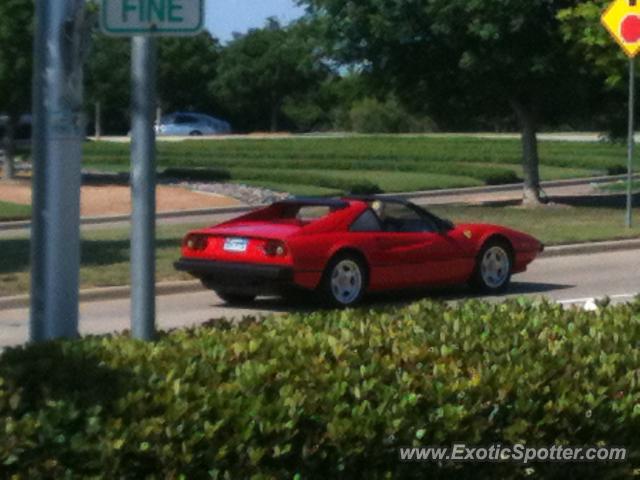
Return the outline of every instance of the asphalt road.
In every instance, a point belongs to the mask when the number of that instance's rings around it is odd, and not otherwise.
[[[567,305],[572,304],[582,307],[589,299],[610,296],[614,302],[628,301],[640,292],[640,249],[596,254],[543,258],[532,263],[528,272],[515,276],[510,290],[505,297],[523,295],[530,297],[546,297]],[[259,299],[249,308],[230,308],[210,291],[199,289],[190,294],[178,294],[159,297],[157,303],[157,322],[160,330],[195,325],[216,318],[240,318],[244,315],[254,315],[297,311],[308,312],[320,307],[310,299],[301,299],[287,302],[274,298]],[[129,301],[122,299],[81,304],[80,312],[80,329],[82,334],[99,334],[125,330],[129,325]],[[28,336],[28,310],[24,309],[0,310],[0,348],[24,343]],[[442,300],[454,300],[474,297],[473,293],[462,287],[445,290],[387,294],[375,296],[367,300],[367,305],[373,307],[389,303],[401,304],[427,297]],[[504,297],[494,297],[489,300],[499,300]]]

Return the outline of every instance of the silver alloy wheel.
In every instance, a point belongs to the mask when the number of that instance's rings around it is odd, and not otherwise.
[[[355,301],[361,293],[363,282],[363,277],[360,267],[355,261],[348,259],[344,259],[335,265],[331,273],[331,280],[330,284],[332,293],[335,299],[343,305],[347,305]]]
[[[498,246],[494,246],[486,250],[481,261],[481,274],[483,282],[490,288],[497,289],[503,286],[503,285],[509,277],[511,267],[510,263],[510,259],[508,254],[503,247]]]

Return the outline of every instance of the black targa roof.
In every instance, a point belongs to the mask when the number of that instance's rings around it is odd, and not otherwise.
[[[394,203],[399,203],[407,205],[412,203],[402,197],[375,195],[350,195],[343,198],[350,200],[356,200],[366,202],[371,202],[378,201]]]
[[[307,206],[323,206],[340,209],[345,208],[349,206],[348,202],[342,199],[333,198],[299,197],[295,197],[276,202],[276,204],[286,205]]]
[[[277,204],[307,206],[324,206],[336,208],[346,208],[348,205],[348,201],[358,201],[367,202],[380,201],[394,203],[399,203],[407,205],[412,203],[400,197],[373,195],[349,195],[341,198],[309,197],[294,197],[276,202]]]

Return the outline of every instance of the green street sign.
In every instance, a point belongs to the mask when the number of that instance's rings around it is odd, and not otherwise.
[[[173,36],[186,36],[195,35],[201,32],[204,26],[204,0],[102,0],[101,19],[101,29],[107,35],[124,37],[142,35]]]

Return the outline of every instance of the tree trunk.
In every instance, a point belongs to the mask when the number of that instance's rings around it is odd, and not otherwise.
[[[15,167],[14,163],[15,149],[15,141],[16,119],[14,115],[9,115],[8,118],[5,131],[4,146],[4,151],[3,180],[11,180],[15,178]]]
[[[278,128],[278,119],[279,109],[279,105],[276,101],[276,103],[272,104],[271,110],[270,123],[270,130],[272,133],[277,132]]]
[[[540,189],[539,162],[537,136],[537,127],[535,117],[532,111],[516,100],[512,100],[511,104],[520,124],[521,132],[523,172],[524,181],[523,200],[523,204],[528,205],[541,205]]]
[[[94,109],[95,117],[94,122],[95,138],[96,140],[100,140],[102,135],[101,118],[102,117],[101,112],[101,103],[96,101],[95,106],[95,111]]]

